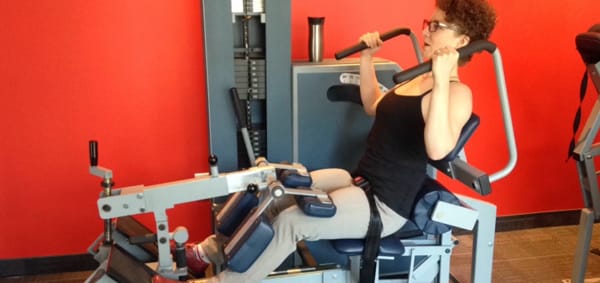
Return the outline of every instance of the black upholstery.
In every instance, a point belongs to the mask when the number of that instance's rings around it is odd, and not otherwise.
[[[600,61],[600,24],[596,24],[590,28],[587,32],[577,35],[575,40],[577,49],[581,56],[585,64],[595,64]]]
[[[337,84],[339,85],[334,85],[328,88],[327,92],[327,96],[328,100],[334,102],[338,101],[342,101],[351,102],[360,105],[362,105],[360,94],[360,86],[353,84]]]

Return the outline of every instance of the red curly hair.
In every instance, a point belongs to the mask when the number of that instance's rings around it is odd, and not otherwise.
[[[459,33],[467,35],[469,37],[471,42],[484,39],[487,40],[495,26],[496,22],[496,14],[494,8],[485,0],[436,0],[436,6],[445,12],[446,16],[446,21],[459,27]],[[460,61],[464,64],[470,60],[470,57]]]

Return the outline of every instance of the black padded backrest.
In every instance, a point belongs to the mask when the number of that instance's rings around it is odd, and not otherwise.
[[[340,101],[351,102],[360,105],[362,105],[360,94],[360,89],[359,85],[351,84],[337,84],[339,85],[334,85],[328,88],[327,92],[327,96],[328,100],[333,102]]]
[[[451,161],[455,159],[478,127],[480,123],[480,118],[476,114],[472,113],[470,118],[465,124],[462,129],[459,138],[455,147],[448,155],[440,161]]]
[[[583,60],[586,64],[595,64],[600,61],[600,24],[596,24],[590,28],[587,32],[583,33],[577,35],[575,40],[577,49],[581,56]]]

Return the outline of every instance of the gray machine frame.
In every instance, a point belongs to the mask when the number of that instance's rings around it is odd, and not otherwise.
[[[210,152],[218,156],[221,170],[230,171],[239,169],[238,150],[238,142],[235,115],[228,90],[236,85],[237,62],[234,56],[237,50],[243,48],[243,43],[236,42],[236,37],[240,37],[241,18],[245,16],[252,17],[254,29],[249,30],[251,40],[249,50],[262,53],[265,66],[264,72],[259,73],[254,76],[264,84],[263,93],[254,100],[256,107],[251,115],[266,125],[266,140],[259,140],[266,148],[266,156],[272,160],[291,160],[291,135],[280,134],[291,130],[291,118],[289,114],[291,102],[290,92],[291,80],[291,4],[289,0],[264,0],[264,5],[255,11],[233,13],[231,0],[206,0],[202,2],[204,30],[218,26],[218,32],[204,32],[207,102],[208,106],[209,138]]]
[[[576,161],[577,168],[580,186],[583,197],[585,207],[581,210],[578,234],[578,239],[574,261],[572,277],[572,282],[577,283],[584,282],[588,256],[588,252],[590,248],[594,222],[600,218],[600,192],[598,184],[597,172],[595,164],[595,159],[600,153],[600,143],[595,143],[600,127],[600,95],[597,97],[591,112],[588,117],[573,151],[573,157]],[[597,92],[600,94],[600,62],[587,65],[587,72]]]
[[[166,211],[181,203],[213,198],[247,190],[252,183],[262,190],[270,190],[273,197],[279,196],[285,191],[279,186],[272,186],[273,182],[277,182],[276,169],[274,165],[262,162],[264,164],[244,170],[221,174],[214,163],[209,174],[199,174],[194,178],[146,187],[142,185],[113,190],[111,188],[113,174],[111,170],[95,165],[90,166],[90,173],[101,178],[108,189],[98,200],[99,216],[107,222],[102,237],[113,241],[123,241],[112,236],[112,227],[109,220],[119,217],[153,212],[156,222],[156,237],[158,248],[158,262],[146,264],[163,276],[170,278],[177,278],[186,274],[185,269],[176,267],[171,257],[169,241],[174,240],[178,245],[187,241],[187,229],[180,227],[170,230]],[[448,282],[451,251],[455,244],[450,231],[437,237],[429,237],[418,239],[408,239],[403,241],[406,248],[404,255],[412,258],[408,279],[377,280],[381,282]],[[504,177],[513,169],[516,163],[516,148],[508,99],[499,50],[494,49],[493,56],[506,136],[510,155],[507,166],[492,175],[497,177],[487,178],[481,176],[481,172],[459,158],[437,166],[443,172],[476,190]],[[491,282],[492,273],[496,210],[495,205],[478,199],[457,195],[466,205],[477,212],[476,223],[473,232],[473,254],[471,270],[471,281],[478,283]],[[355,282],[358,264],[356,260],[352,260],[350,270],[340,268],[309,270],[305,272],[291,271],[284,275],[275,275],[268,278],[264,282]],[[106,264],[109,254],[101,249],[93,254],[101,265],[86,282],[116,282],[106,274]],[[424,263],[416,264],[414,258],[421,255],[425,255],[431,258]],[[287,166],[293,169],[302,168],[299,164],[280,164],[276,166]],[[455,219],[451,216],[448,223],[461,222],[461,219]],[[382,256],[380,260],[391,259]]]
[[[105,221],[104,233],[89,248],[101,265],[86,282],[116,282],[105,274],[109,253],[107,245],[95,250],[100,242],[107,239],[127,248],[127,252],[146,258],[136,247],[127,243],[127,239],[115,232],[111,220],[118,217],[149,213],[154,214],[158,252],[157,262],[146,264],[163,276],[174,279],[186,275],[186,269],[175,267],[168,242],[172,240],[179,244],[186,242],[188,237],[186,229],[182,227],[170,228],[166,211],[179,204],[225,196],[246,190],[250,184],[257,184],[261,190],[274,190],[270,184],[276,181],[275,165],[257,166],[238,171],[238,152],[234,111],[228,92],[235,84],[235,29],[237,19],[242,15],[233,13],[230,0],[207,0],[202,2],[204,27],[219,26],[220,32],[204,32],[210,151],[219,157],[219,170],[214,164],[209,174],[201,174],[189,179],[149,186],[135,186],[112,190],[112,171],[96,165],[90,167],[90,173],[103,179],[105,189],[97,204],[100,217]],[[261,117],[267,125],[267,155],[270,160],[296,160],[293,133],[292,96],[289,89],[292,84],[290,0],[264,0],[264,11],[250,14],[264,25],[264,34],[255,34],[265,56],[265,96],[263,100],[266,117]],[[510,159],[506,167],[488,178],[486,174],[460,159],[435,165],[443,172],[483,194],[489,193],[490,183],[503,178],[513,169],[516,163],[516,149],[500,53],[496,48],[493,55]],[[448,282],[450,254],[455,242],[449,232],[438,237],[405,240],[406,251],[403,255],[413,258],[408,280],[382,280],[378,282]],[[473,260],[471,281],[476,283],[491,282],[496,206],[487,202],[459,195],[461,200],[478,212],[477,223],[474,228]],[[320,270],[291,271],[287,274],[270,276],[264,282],[355,282],[357,261],[352,259],[351,270],[339,267]],[[432,259],[417,265],[414,257],[428,254]],[[391,259],[382,256],[380,260]]]
[[[311,170],[334,167],[352,170],[364,148],[363,137],[365,141],[372,122],[372,117],[367,116],[359,105],[351,103],[335,102],[329,101],[326,95],[329,87],[333,85],[340,84],[343,76],[352,74],[358,76],[359,68],[358,59],[350,58],[338,61],[330,59],[319,62],[294,62],[292,66],[292,81],[291,126],[292,161],[302,163]],[[378,79],[382,86],[388,88],[394,85],[392,78],[393,74],[401,71],[401,67],[391,61],[377,58],[375,62],[375,68]],[[342,160],[338,157],[332,159],[333,149],[345,152],[346,158],[352,160]],[[317,150],[311,149],[310,147],[317,144],[323,148]],[[302,147],[301,142],[306,142],[310,144]],[[320,112],[318,116],[313,115]]]

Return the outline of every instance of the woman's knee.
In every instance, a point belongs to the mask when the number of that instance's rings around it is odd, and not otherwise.
[[[286,209],[279,214],[274,220],[273,224],[273,228],[276,234],[281,237],[287,237],[291,238],[295,242],[303,240],[311,236],[309,231],[312,230],[307,226],[311,225],[310,217],[306,215],[302,211],[299,207],[294,205]]]
[[[329,168],[317,170],[310,172],[311,177],[313,182],[313,188],[325,191],[335,190],[336,189],[352,185],[352,178],[348,171],[343,169],[335,168]]]

